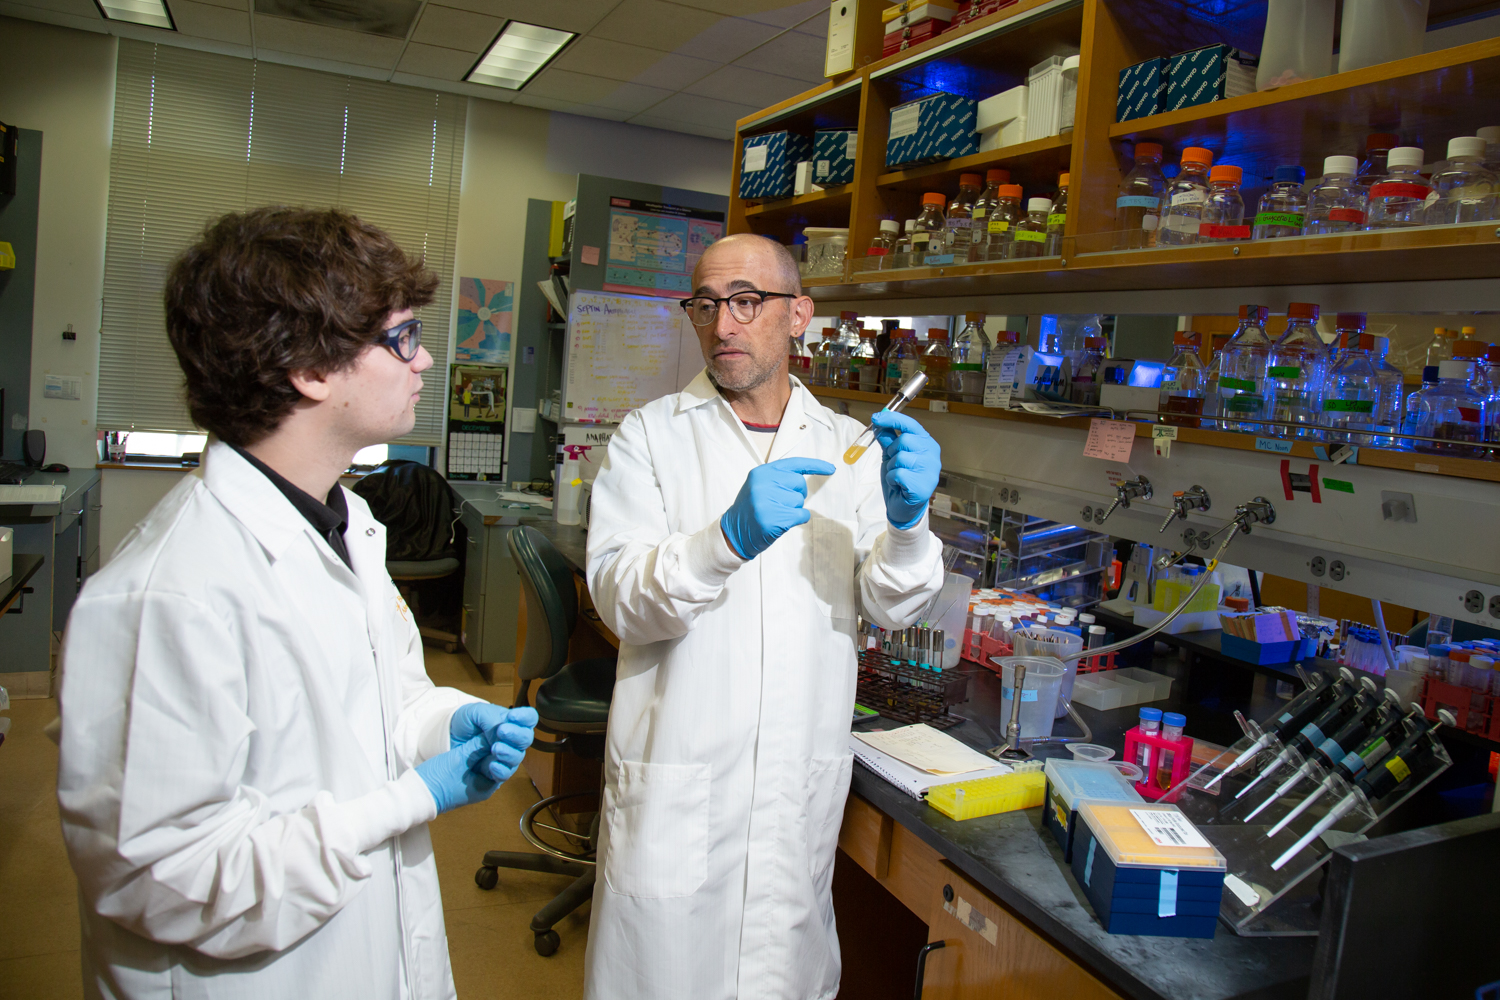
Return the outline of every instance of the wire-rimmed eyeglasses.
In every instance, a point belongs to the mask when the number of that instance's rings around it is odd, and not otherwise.
[[[730,314],[737,323],[746,324],[753,322],[760,314],[766,299],[777,298],[795,299],[801,297],[795,294],[771,292],[753,289],[738,292],[726,297],[695,296],[680,301],[680,305],[695,327],[712,326],[717,320],[721,303],[728,303]]]

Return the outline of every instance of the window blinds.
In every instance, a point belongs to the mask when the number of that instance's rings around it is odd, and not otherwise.
[[[453,269],[467,97],[173,47],[120,39],[108,216],[98,414],[101,429],[181,432],[194,429],[183,399],[182,374],[165,335],[162,290],[169,266],[211,220],[224,213],[271,204],[344,208],[388,232],[407,252],[421,257],[442,278],[435,301],[416,314],[424,320],[423,341],[437,363],[428,373],[415,427],[404,443],[439,445],[444,438],[445,376],[454,282]]]

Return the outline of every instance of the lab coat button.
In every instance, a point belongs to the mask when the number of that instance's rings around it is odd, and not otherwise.
[[[376,534],[376,530],[372,527],[368,527],[366,532],[367,536],[373,536]]]

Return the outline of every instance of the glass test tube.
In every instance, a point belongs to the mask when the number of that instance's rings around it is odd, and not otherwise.
[[[1159,734],[1163,713],[1159,708],[1143,707],[1139,710],[1138,719],[1138,729],[1143,733],[1154,735]],[[1137,749],[1137,763],[1149,780],[1149,776],[1153,773],[1152,765],[1154,748],[1146,744],[1141,744]]]
[[[899,412],[913,399],[917,397],[927,382],[927,374],[919,370],[905,383],[900,388],[896,395],[883,407],[881,411]],[[868,425],[846,452],[843,457],[845,464],[854,465],[875,440],[875,430],[873,425]]]

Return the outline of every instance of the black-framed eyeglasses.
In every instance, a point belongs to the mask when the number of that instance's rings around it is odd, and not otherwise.
[[[694,296],[680,301],[680,305],[695,327],[705,327],[713,325],[717,319],[721,303],[728,303],[730,315],[739,323],[746,324],[753,322],[760,314],[767,299],[778,298],[795,299],[801,297],[791,293],[779,293],[760,290],[745,290],[726,297]]]
[[[400,360],[408,362],[414,360],[421,345],[422,320],[414,318],[383,331],[376,342],[390,348]]]

